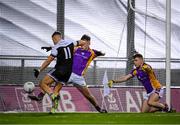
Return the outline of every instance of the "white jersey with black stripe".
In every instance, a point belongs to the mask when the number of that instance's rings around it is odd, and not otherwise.
[[[55,67],[57,69],[59,69],[65,72],[71,72],[72,70],[73,56],[74,46],[77,46],[78,45],[78,41],[73,41],[75,42],[68,40],[63,40],[59,41],[52,49],[51,52],[51,56],[56,57],[57,59]]]

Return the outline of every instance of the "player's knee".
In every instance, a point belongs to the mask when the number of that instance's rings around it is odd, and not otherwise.
[[[150,106],[153,106],[154,105],[153,101],[150,101],[150,100],[146,103]]]

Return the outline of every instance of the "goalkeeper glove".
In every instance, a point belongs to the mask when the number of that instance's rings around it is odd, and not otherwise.
[[[115,81],[114,80],[110,80],[109,82],[108,80],[108,86],[111,88],[114,82],[115,84]]]
[[[37,78],[39,76],[40,70],[36,69],[34,69],[34,76]]]
[[[47,52],[51,50],[53,48],[51,47],[42,47],[40,48],[44,50],[45,48],[46,52]]]

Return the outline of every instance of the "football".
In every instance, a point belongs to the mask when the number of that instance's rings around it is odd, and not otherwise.
[[[28,82],[24,83],[24,84],[23,88],[25,92],[30,93],[32,93],[35,87],[34,83],[32,82]]]

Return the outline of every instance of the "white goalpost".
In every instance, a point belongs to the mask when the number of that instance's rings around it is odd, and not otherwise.
[[[170,90],[171,84],[171,0],[166,0],[166,102],[170,107],[171,105],[171,88]]]

